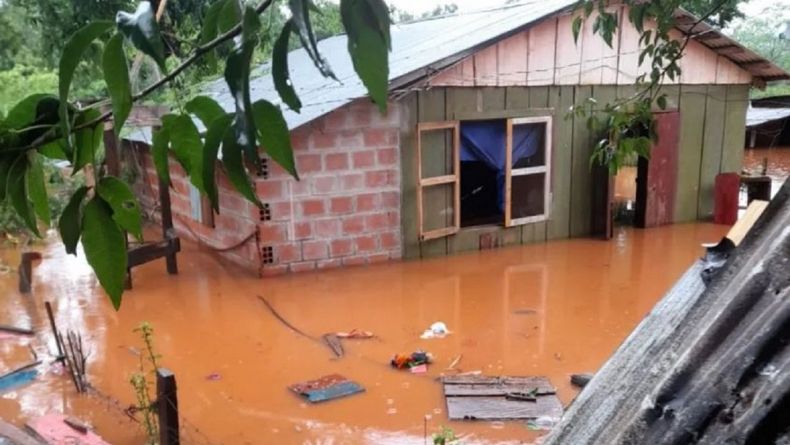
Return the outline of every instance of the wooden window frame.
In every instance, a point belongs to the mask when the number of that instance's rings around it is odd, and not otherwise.
[[[448,236],[457,233],[460,229],[460,121],[450,121],[418,123],[417,128],[417,182],[418,226],[421,241],[425,241]],[[453,174],[427,178],[423,178],[422,165],[422,132],[437,131],[440,130],[453,130]],[[423,190],[427,187],[452,184],[454,201],[453,225],[428,231],[424,231],[424,213]]]
[[[550,191],[552,163],[552,116],[540,116],[536,117],[507,118],[506,129],[506,154],[505,189],[505,227],[510,227],[545,221],[549,219],[551,206],[551,195]],[[541,123],[547,125],[544,140],[544,157],[545,161],[543,166],[512,169],[512,149],[513,125]],[[544,210],[543,214],[513,219],[512,214],[512,176],[526,176],[544,173]]]

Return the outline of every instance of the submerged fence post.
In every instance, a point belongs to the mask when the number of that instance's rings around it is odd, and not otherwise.
[[[19,292],[27,294],[31,292],[32,278],[32,261],[38,254],[34,252],[24,252],[21,256],[20,265],[18,270],[19,278]]]
[[[179,417],[178,412],[177,389],[175,376],[172,371],[164,368],[157,368],[157,396],[156,403],[158,414],[160,441],[159,445],[179,445],[180,441],[179,434]]]

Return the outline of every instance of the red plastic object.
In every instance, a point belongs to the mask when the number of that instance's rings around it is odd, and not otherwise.
[[[714,190],[714,223],[719,224],[732,225],[737,221],[738,213],[738,204],[740,184],[740,176],[736,173],[723,173],[716,176]]]

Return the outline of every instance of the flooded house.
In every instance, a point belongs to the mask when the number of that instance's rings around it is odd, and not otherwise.
[[[288,54],[291,78],[304,106],[299,114],[285,109],[301,180],[297,181],[269,159],[253,174],[262,209],[238,196],[220,172],[219,214],[215,214],[173,161],[171,199],[175,225],[180,235],[197,239],[234,262],[266,275],[452,254],[465,251],[578,237],[606,236],[611,230],[611,178],[592,169],[589,162],[596,136],[589,131],[583,118],[567,118],[570,107],[594,101],[600,105],[634,93],[638,76],[649,70],[649,60],[639,64],[638,32],[628,23],[626,6],[616,6],[622,26],[610,48],[592,29],[592,20],[586,21],[576,43],[571,30],[575,0],[531,2],[394,25],[390,58],[390,100],[386,114],[381,114],[366,95],[366,90],[353,71],[345,36],[334,36],[318,43],[340,81],[322,78],[301,48]],[[788,78],[788,73],[704,23],[697,26],[681,60],[682,75],[664,86],[669,106],[657,114],[659,138],[650,161],[644,161],[636,174],[638,223],[642,227],[709,219],[713,212],[715,176],[741,170],[749,89],[769,81]],[[155,170],[145,143],[151,138],[137,132],[128,137],[141,169],[137,188],[144,206],[155,211],[158,197]],[[252,100],[264,98],[279,103],[266,63],[252,82]],[[234,103],[224,81],[218,80],[204,91],[230,110]],[[678,10],[677,39],[694,27],[698,19]]]

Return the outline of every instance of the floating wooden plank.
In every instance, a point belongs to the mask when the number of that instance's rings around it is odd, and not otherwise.
[[[8,325],[0,324],[0,331],[23,335],[33,335],[36,333],[31,329],[25,328]]]
[[[309,402],[314,403],[322,402],[348,396],[362,392],[364,392],[364,388],[357,383],[349,380],[344,376],[337,374],[332,374],[313,380],[299,383],[289,386],[290,390],[302,396],[306,397]]]
[[[473,375],[447,376],[442,379],[449,418],[453,420],[496,420],[533,419],[546,416],[558,419],[562,414],[562,406],[555,394],[556,390],[545,377],[493,377]]]
[[[54,445],[71,444],[73,443],[83,445],[108,445],[110,444],[92,431],[82,432],[70,426],[66,422],[67,416],[60,414],[49,414],[27,422],[26,427],[40,440],[47,444]]]
[[[736,247],[741,243],[748,232],[762,214],[768,205],[768,201],[754,200],[749,205],[746,211],[743,215],[731,228],[726,237],[731,240]]]

